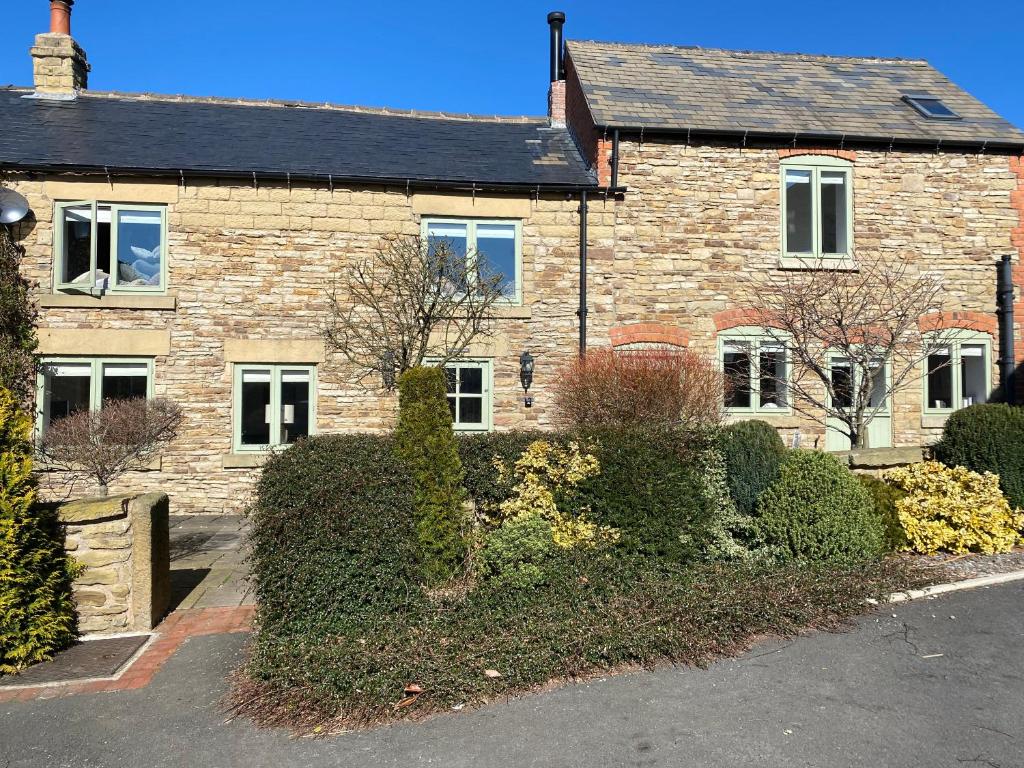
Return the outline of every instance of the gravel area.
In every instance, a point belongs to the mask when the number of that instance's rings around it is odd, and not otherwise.
[[[920,560],[923,564],[939,566],[948,573],[951,581],[1024,570],[1024,548],[1019,547],[1005,554],[989,555],[972,554],[968,555],[957,555],[941,554],[930,556],[920,556]]]

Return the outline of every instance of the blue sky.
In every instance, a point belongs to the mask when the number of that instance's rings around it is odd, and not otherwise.
[[[746,1],[641,3],[605,0],[473,2],[332,2],[321,0],[77,0],[72,33],[86,50],[93,67],[90,84],[95,89],[302,100],[480,113],[543,114],[546,105],[547,55],[546,12],[555,9],[567,12],[566,37],[574,38],[853,55],[922,57],[1019,126],[1024,126],[1024,88],[1020,84],[1021,40],[1021,0],[961,2],[913,0],[763,3]],[[47,0],[4,2],[0,52],[0,83],[31,84],[31,65],[27,50],[34,35],[48,26]]]

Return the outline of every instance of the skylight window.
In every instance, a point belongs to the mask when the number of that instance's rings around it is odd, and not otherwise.
[[[959,119],[960,116],[943,103],[941,99],[929,95],[921,94],[908,94],[903,96],[903,100],[909,104],[921,114],[927,118],[934,119]]]

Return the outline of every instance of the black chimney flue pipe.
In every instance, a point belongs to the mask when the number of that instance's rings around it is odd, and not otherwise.
[[[546,16],[550,29],[550,81],[554,82],[564,79],[563,42],[563,34],[562,30],[565,20],[565,13],[558,11],[553,11]]]

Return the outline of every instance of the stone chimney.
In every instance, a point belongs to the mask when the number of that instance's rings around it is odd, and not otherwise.
[[[37,96],[56,98],[75,98],[78,91],[87,88],[89,67],[84,50],[71,38],[71,13],[74,0],[50,0],[50,31],[36,36],[34,45],[30,50],[33,61],[34,85]]]
[[[550,125],[554,127],[566,127],[566,87],[564,65],[564,49],[562,29],[565,21],[565,13],[557,11],[548,14],[547,19],[550,32],[550,82],[548,98],[548,115]]]

